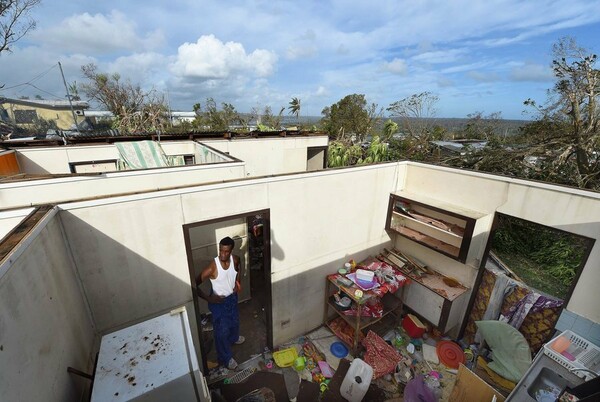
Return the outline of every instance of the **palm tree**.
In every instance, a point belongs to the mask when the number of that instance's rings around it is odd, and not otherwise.
[[[289,114],[295,115],[299,125],[299,115],[301,107],[301,101],[298,97],[293,97],[289,103],[290,106],[288,107],[289,111]]]

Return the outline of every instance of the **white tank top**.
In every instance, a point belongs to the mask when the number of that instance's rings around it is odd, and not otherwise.
[[[232,254],[230,257],[229,269],[223,269],[220,262],[219,257],[215,257],[215,264],[217,268],[217,279],[210,279],[212,286],[213,292],[219,296],[226,297],[230,295],[234,292],[235,282],[237,274],[235,270],[235,266]]]

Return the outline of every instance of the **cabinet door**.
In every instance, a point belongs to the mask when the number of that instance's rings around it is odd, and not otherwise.
[[[441,296],[430,290],[416,281],[412,281],[405,289],[403,295],[404,304],[435,326],[439,325],[444,300]]]

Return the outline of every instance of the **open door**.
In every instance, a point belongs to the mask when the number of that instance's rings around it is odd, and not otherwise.
[[[232,254],[239,256],[242,268],[242,291],[239,295],[238,307],[240,318],[240,334],[246,337],[246,343],[234,347],[234,357],[240,364],[251,356],[263,352],[265,347],[272,348],[272,314],[270,258],[270,222],[268,209],[249,213],[203,221],[183,226],[197,326],[196,332],[199,340],[203,373],[208,374],[208,361],[216,361],[216,355],[212,333],[212,324],[207,302],[196,295],[195,279],[199,274],[218,254],[218,244],[221,239],[228,236],[236,242]],[[203,292],[210,292],[210,282],[206,282],[201,285]]]
[[[218,254],[218,244],[221,239],[228,236],[232,238],[235,242],[233,254],[239,256],[242,269],[242,275],[241,279],[242,291],[238,296],[240,303],[250,299],[250,278],[248,272],[248,235],[246,225],[246,219],[242,217],[234,219],[221,221],[193,227],[189,229],[190,242],[193,262],[194,274],[196,277]],[[210,291],[210,283],[207,282],[202,284],[201,289],[207,293]],[[209,312],[205,302],[201,306],[201,313],[205,314]]]

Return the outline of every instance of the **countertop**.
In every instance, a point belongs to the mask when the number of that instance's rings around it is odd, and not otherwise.
[[[506,402],[535,402],[536,400],[528,394],[527,388],[533,383],[540,372],[545,366],[568,381],[571,387],[577,386],[585,381],[581,378],[570,372],[565,368],[546,355],[540,350],[528,370],[511,393],[506,400]]]

